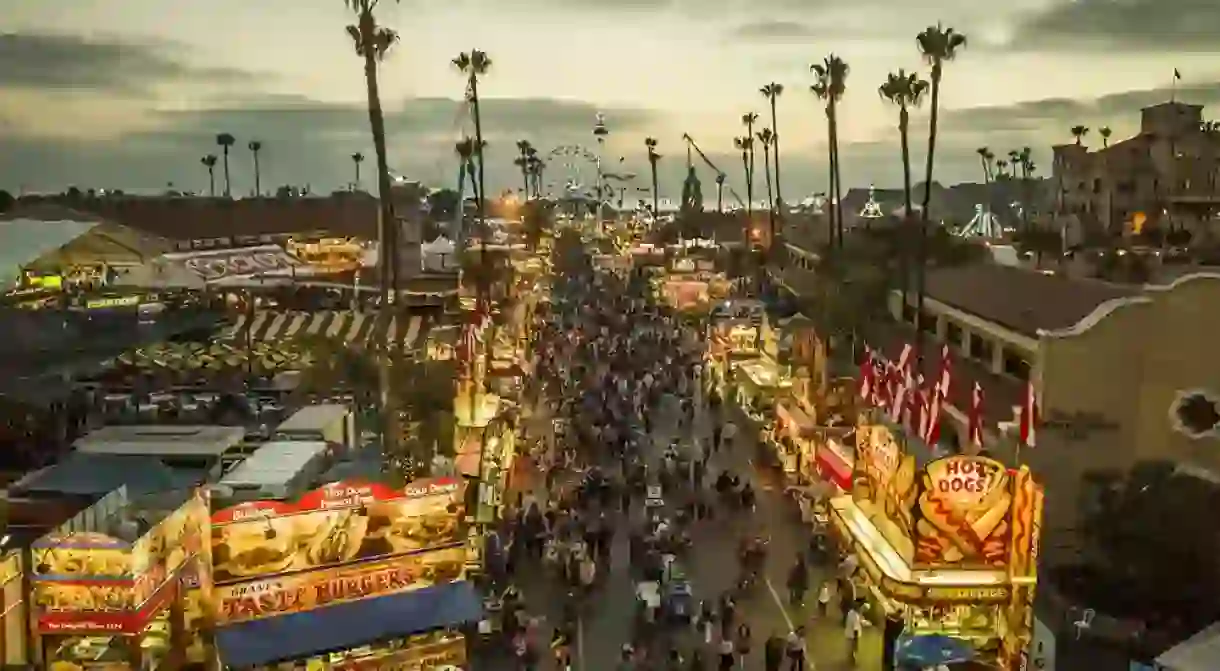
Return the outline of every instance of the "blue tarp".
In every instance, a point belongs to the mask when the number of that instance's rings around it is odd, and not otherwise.
[[[476,621],[482,617],[482,599],[468,580],[408,592],[365,599],[293,614],[250,621],[217,628],[216,641],[223,662],[232,667],[259,666],[282,660],[300,659],[330,651],[342,650],[373,642]]]

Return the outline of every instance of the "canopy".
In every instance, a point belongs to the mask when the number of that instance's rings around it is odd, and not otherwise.
[[[266,665],[280,660],[300,659],[324,652],[351,648],[364,644],[477,621],[482,615],[482,599],[469,581],[460,581],[412,591],[375,597],[280,616],[264,618],[217,628],[216,639],[222,660],[231,667],[250,667]]]
[[[184,482],[184,476],[177,474],[155,457],[101,454],[92,454],[73,451],[57,464],[33,474],[13,487],[21,492],[84,496],[99,496],[124,486],[134,495],[177,490],[190,483]]]

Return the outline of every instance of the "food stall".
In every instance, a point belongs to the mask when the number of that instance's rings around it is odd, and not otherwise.
[[[0,664],[6,667],[25,668],[31,666],[28,610],[24,580],[24,568],[23,553],[19,550],[10,550],[0,555],[0,610],[2,616],[0,631]]]
[[[401,669],[418,660],[460,664],[464,657],[464,639],[458,629],[481,616],[481,599],[465,577],[464,485],[459,478],[433,478],[414,481],[401,488],[365,481],[337,481],[290,501],[252,501],[212,513],[212,545],[214,592],[212,613],[221,661],[232,668],[263,668],[290,663],[325,669]]]
[[[457,473],[466,478],[477,479],[479,486],[477,490],[477,506],[473,512],[475,521],[481,524],[495,522],[504,503],[503,496],[509,484],[516,447],[515,429],[506,411],[509,404],[496,394],[485,393],[477,382],[460,382],[453,406],[455,419],[454,444],[455,466]]]
[[[209,562],[203,540],[207,524],[207,506],[201,492],[194,491],[173,496],[161,495],[156,503],[128,501],[122,488],[34,543],[31,550],[31,581],[39,654],[45,668],[118,671],[140,669],[175,668],[185,662],[203,663],[209,656],[202,627],[188,628],[191,604],[206,602],[210,596]],[[183,583],[189,574],[194,585]]]
[[[803,485],[814,480],[814,464],[817,429],[813,419],[791,398],[780,399],[775,405],[775,422],[768,438],[784,471],[794,483]]]
[[[759,427],[769,427],[775,415],[775,404],[791,387],[791,380],[784,371],[772,359],[764,356],[742,361],[733,366],[734,400],[746,415]],[[795,472],[794,461],[791,471],[785,465],[785,471]]]
[[[1011,472],[1000,463],[984,457],[957,455],[933,460],[921,468],[906,450],[901,436],[885,424],[864,418],[856,428],[858,451],[850,494],[830,500],[831,520],[837,534],[859,559],[859,569],[853,577],[861,594],[872,604],[871,615],[896,617],[904,623],[905,634],[942,634],[970,641],[981,659],[1008,666],[1020,640],[1028,640],[1042,494],[1027,468]]]

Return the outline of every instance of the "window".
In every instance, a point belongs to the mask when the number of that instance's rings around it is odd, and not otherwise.
[[[946,324],[946,341],[951,345],[959,347],[963,344],[963,332],[960,326],[959,326],[951,321]]]
[[[1010,350],[1005,350],[1003,357],[1003,370],[1005,374],[1021,380],[1029,380],[1030,365],[1021,355]]]
[[[983,336],[972,332],[970,340],[969,353],[970,358],[977,360],[990,366],[992,355],[992,344]]]

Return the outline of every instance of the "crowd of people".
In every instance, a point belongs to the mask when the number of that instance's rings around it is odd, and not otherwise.
[[[647,278],[637,272],[619,274],[594,271],[588,264],[577,264],[556,281],[553,306],[540,314],[537,332],[533,407],[548,420],[545,435],[535,435],[531,457],[540,485],[517,493],[503,528],[493,533],[497,553],[489,553],[488,569],[501,595],[499,630],[520,669],[538,669],[549,656],[559,670],[571,668],[575,633],[581,616],[591,609],[612,568],[627,568],[638,590],[633,636],[622,644],[618,669],[742,669],[760,651],[767,671],[806,670],[805,629],[769,633],[763,645],[754,645],[755,633],[738,611],[738,602],[756,588],[768,559],[769,542],[762,524],[741,524],[755,515],[757,495],[748,474],[736,473],[718,456],[733,451],[740,432],[715,390],[704,384],[704,350],[700,330],[650,299]],[[726,592],[696,601],[687,571],[693,531],[714,525],[739,534],[739,577]],[[517,576],[542,570],[564,596],[560,622],[543,622],[540,605],[524,594]],[[802,549],[792,561],[787,587],[793,604],[802,603],[810,586],[806,552]],[[817,596],[824,610],[829,601],[830,585],[822,585]],[[615,551],[617,538],[624,537],[626,550]],[[696,423],[711,431],[695,431]]]

